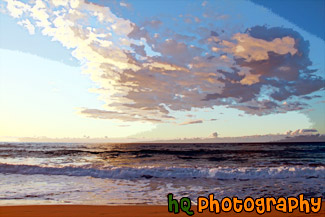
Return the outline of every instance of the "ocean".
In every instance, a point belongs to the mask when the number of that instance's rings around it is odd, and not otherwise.
[[[52,143],[0,143],[0,205],[53,204],[79,204],[114,205],[147,204],[163,205],[167,204],[167,193],[174,193],[174,198],[189,197],[194,204],[198,196],[206,196],[213,192],[217,199],[236,196],[242,198],[249,196],[253,198],[271,196],[296,196],[303,193],[305,197],[325,197],[325,142],[320,143],[291,143],[203,144],[92,144]]]

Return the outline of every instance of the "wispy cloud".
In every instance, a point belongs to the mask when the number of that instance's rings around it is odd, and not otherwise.
[[[179,124],[179,125],[183,125],[196,124],[203,123],[203,120],[188,120],[190,121],[186,121],[184,122]]]

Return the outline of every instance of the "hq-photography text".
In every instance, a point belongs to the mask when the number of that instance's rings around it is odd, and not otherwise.
[[[322,197],[310,198],[309,200],[305,199],[303,194],[298,195],[298,197],[281,197],[277,198],[271,197],[263,197],[254,199],[251,197],[247,197],[244,199],[240,199],[237,197],[230,198],[225,196],[222,200],[215,199],[213,194],[209,194],[208,197],[199,196],[197,199],[197,212],[201,213],[205,211],[209,211],[217,214],[221,212],[229,212],[233,210],[234,212],[239,213],[243,211],[248,212],[252,212],[255,210],[258,214],[262,214],[276,210],[285,213],[292,213],[296,209],[300,210],[299,211],[307,214],[311,212],[316,213],[321,210],[322,202]],[[194,211],[191,207],[191,199],[187,197],[184,197],[179,200],[175,199],[173,194],[169,193],[167,196],[168,202],[168,211],[172,213],[177,214],[181,211],[185,212],[186,214],[190,216],[194,215]]]

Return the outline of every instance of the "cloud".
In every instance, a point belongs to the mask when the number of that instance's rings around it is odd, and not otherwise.
[[[216,132],[212,133],[212,138],[216,138],[220,135]]]
[[[191,121],[186,121],[182,123],[178,124],[180,125],[184,125],[195,124],[203,123],[203,121],[201,120],[189,120]]]
[[[146,53],[144,49],[146,47],[143,45],[139,45],[131,44],[130,47],[133,48],[133,49],[135,52],[136,53],[139,55],[144,56],[146,56]]]
[[[120,6],[123,7],[127,7],[127,8],[131,7],[131,5],[127,3],[123,2],[120,2]]]
[[[7,3],[7,8],[11,16],[15,17],[13,18],[18,18],[22,16],[22,14],[30,9],[29,5],[22,3],[24,2],[12,0],[8,0]]]
[[[35,28],[28,19],[24,19],[26,20],[23,20],[17,23],[20,25],[24,26],[28,31],[31,35],[35,34]]]
[[[295,110],[301,110],[309,106],[305,103],[301,102],[298,97],[302,97],[320,90],[324,90],[324,79],[314,74],[317,71],[309,68],[312,64],[308,56],[309,52],[309,43],[303,39],[299,33],[291,29],[277,27],[268,29],[266,26],[256,26],[247,30],[244,35],[235,34],[233,38],[238,42],[230,43],[220,43],[222,47],[220,49],[233,55],[235,62],[235,67],[232,69],[233,73],[223,73],[224,88],[222,92],[207,94],[205,100],[223,100],[228,99],[229,103],[233,103],[229,107],[237,108],[251,114],[262,115],[275,112],[283,112]],[[280,103],[285,100],[291,100],[291,102]],[[267,98],[263,100],[259,100],[259,98]],[[241,46],[240,50],[237,46]]]
[[[285,134],[291,136],[309,135],[317,134],[318,132],[318,130],[316,129],[299,129],[295,131],[291,131],[291,130],[286,132]]]
[[[29,3],[13,0],[6,0],[5,6],[9,14],[17,19],[18,23],[27,27],[31,34],[35,32],[35,28],[72,51],[72,55],[82,63],[83,69],[99,87],[93,90],[105,104],[102,108],[82,108],[79,113],[92,118],[115,119],[127,121],[169,122],[175,119],[173,114],[177,112],[190,111],[194,108],[210,108],[221,105],[231,108],[235,108],[249,114],[262,115],[308,109],[307,96],[311,97],[313,93],[324,90],[324,79],[318,76],[309,57],[309,42],[293,29],[279,27],[253,26],[244,31],[219,18],[227,15],[219,14],[205,17],[206,21],[186,23],[180,18],[175,25],[178,29],[172,29],[172,25],[156,19],[149,21],[147,17],[143,17],[144,22],[137,22],[115,15],[109,7],[81,0],[61,1],[45,1],[37,0]],[[216,21],[220,22],[222,28],[209,24]],[[187,124],[193,124],[190,120]]]
[[[157,118],[149,118],[143,115],[126,113],[122,112],[111,111],[95,109],[80,109],[80,114],[90,117],[100,119],[118,119],[124,121],[131,121],[148,122],[152,122],[157,123],[162,122],[161,119]],[[168,119],[172,119],[174,118],[166,115],[162,117]]]
[[[155,29],[160,28],[158,27],[162,25],[162,22],[160,20],[156,19],[149,19],[151,20],[147,20],[143,23],[143,27],[144,26],[150,27]]]
[[[294,48],[295,42],[294,38],[287,36],[280,38],[275,38],[271,41],[255,38],[246,33],[237,33],[231,38],[237,42],[233,43],[228,41],[221,41],[221,45],[226,47],[222,49],[224,52],[231,53],[237,58],[243,58],[246,62],[266,60],[269,59],[269,54],[270,52],[282,55],[290,53],[292,55],[297,54],[297,50],[298,49]]]

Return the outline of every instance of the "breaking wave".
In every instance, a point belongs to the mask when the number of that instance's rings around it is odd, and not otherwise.
[[[42,175],[55,175],[78,176],[88,176],[96,178],[128,179],[145,178],[205,178],[226,180],[229,179],[248,180],[253,179],[270,179],[302,178],[306,179],[315,178],[325,178],[325,167],[323,166],[310,167],[302,166],[288,166],[266,167],[240,167],[236,168],[226,167],[206,168],[176,167],[116,167],[92,168],[85,166],[74,167],[70,166],[62,167],[49,167],[28,165],[0,164],[0,173],[20,174],[31,175],[39,174]]]

